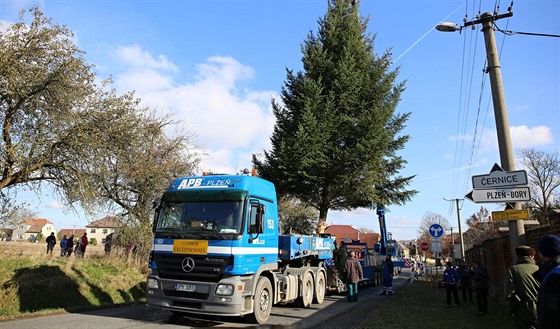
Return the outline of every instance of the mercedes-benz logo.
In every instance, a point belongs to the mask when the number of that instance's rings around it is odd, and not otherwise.
[[[181,266],[184,272],[190,272],[194,269],[195,265],[195,261],[194,259],[190,257],[187,257],[183,259]]]

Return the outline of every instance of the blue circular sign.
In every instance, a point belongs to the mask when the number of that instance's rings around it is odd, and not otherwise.
[[[437,238],[442,236],[444,232],[444,230],[442,226],[438,224],[432,224],[429,228],[429,234],[433,237]]]

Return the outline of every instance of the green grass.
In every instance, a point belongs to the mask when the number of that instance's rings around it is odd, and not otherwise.
[[[374,311],[362,328],[366,329],[373,328],[393,329],[412,328],[429,328],[433,329],[442,328],[468,329],[489,328],[506,328],[515,327],[509,314],[508,307],[489,297],[488,298],[488,314],[484,316],[477,316],[476,303],[461,303],[459,307],[446,308],[446,293],[444,289],[439,289],[429,281],[419,280],[398,288],[396,295],[388,299]],[[459,291],[461,302],[462,300],[461,290]]]
[[[7,320],[26,316],[31,314],[38,315],[76,311],[145,301],[144,286],[146,275],[141,266],[134,266],[128,261],[116,258],[97,257],[83,258],[64,258],[40,256],[4,256],[0,261],[0,320]]]

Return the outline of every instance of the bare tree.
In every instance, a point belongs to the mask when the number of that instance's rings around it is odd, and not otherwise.
[[[523,167],[527,172],[531,194],[531,201],[524,205],[528,208],[533,208],[532,212],[532,217],[537,220],[543,225],[548,224],[548,213],[554,207],[560,206],[560,155],[556,152],[548,153],[531,148],[529,149],[522,149],[519,151],[520,161]]]
[[[489,211],[482,206],[479,211],[468,218],[466,222],[468,229],[463,235],[465,248],[468,249],[474,245],[481,244],[482,242],[500,235],[499,230],[499,226],[507,226],[507,221],[501,222],[492,220]]]

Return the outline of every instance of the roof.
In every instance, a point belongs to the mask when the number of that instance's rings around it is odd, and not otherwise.
[[[118,217],[116,216],[106,216],[98,220],[94,221],[87,225],[86,224],[86,228],[118,228],[122,226],[119,222]]]
[[[330,225],[325,228],[325,233],[328,233],[334,236],[338,236],[351,235],[353,236],[358,234],[359,231],[351,226],[352,225]]]
[[[65,236],[63,235],[69,236],[73,233],[75,237],[82,236],[86,231],[86,229],[61,229],[58,234],[59,237]]]
[[[48,224],[54,225],[53,223],[46,219],[42,218],[24,218],[23,220],[25,224],[29,225],[30,226],[26,232],[27,233],[39,233],[41,232],[43,227]]]
[[[1,231],[8,235],[12,235],[13,233],[13,229],[3,228],[4,229],[0,229],[0,231]]]
[[[328,233],[335,237],[336,237],[337,241],[346,240],[358,240],[363,243],[366,243],[373,251],[374,244],[378,243],[380,238],[380,233],[363,233],[349,225],[330,225],[325,229],[325,233]]]

